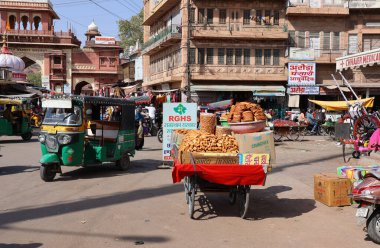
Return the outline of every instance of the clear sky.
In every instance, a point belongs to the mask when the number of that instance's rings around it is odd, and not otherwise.
[[[118,40],[118,26],[117,22],[120,18],[125,19],[130,19],[130,17],[137,14],[143,7],[143,0],[51,0],[54,8],[61,20],[55,20],[55,31],[67,31],[69,26],[71,24],[76,35],[82,42],[82,47],[85,40],[84,34],[87,30],[87,26],[94,20],[103,36],[115,36]]]

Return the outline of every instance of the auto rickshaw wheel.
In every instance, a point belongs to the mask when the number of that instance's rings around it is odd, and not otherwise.
[[[128,153],[124,153],[120,159],[121,160],[118,160],[116,164],[119,169],[123,171],[125,171],[129,169],[130,167],[130,158]]]
[[[40,176],[43,181],[48,182],[52,182],[54,179],[56,175],[56,172],[54,166],[48,165],[41,165],[40,168]]]
[[[29,141],[32,137],[33,136],[32,132],[27,132],[29,133],[22,134],[21,136],[24,141]]]

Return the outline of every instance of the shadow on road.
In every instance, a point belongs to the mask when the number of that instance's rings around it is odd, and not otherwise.
[[[39,170],[39,167],[35,166],[0,166],[0,176],[7,175],[9,175],[21,173],[30,173]]]
[[[32,138],[31,140],[27,141],[22,140],[21,136],[20,139],[8,140],[0,140],[0,144],[12,144],[23,143],[27,143],[38,142],[38,139],[36,138]]]
[[[57,202],[47,205],[29,208],[11,210],[4,212],[0,212],[0,228],[8,224],[14,223],[22,221],[45,218],[53,216],[57,216],[80,211],[99,208],[108,206],[152,198],[178,193],[183,191],[183,185],[179,184],[174,185],[170,185],[154,188],[149,188],[141,189],[129,192],[123,192],[95,197],[66,202]]]
[[[12,243],[10,244],[0,243],[0,248],[37,248],[42,246],[44,244],[40,243],[36,243],[22,244],[18,244]]]
[[[159,165],[161,161],[152,159],[141,159],[139,160],[135,160],[131,161],[131,168],[124,172],[119,170],[118,167],[110,165],[104,165],[85,167],[81,167],[75,170],[63,173],[60,177],[57,177],[56,181],[68,181],[81,179],[85,179],[102,178],[120,176],[126,174],[146,173],[153,170],[157,170],[157,165]],[[66,167],[62,167],[63,170]]]
[[[287,186],[273,186],[266,189],[251,189],[249,206],[247,218],[249,220],[260,220],[270,218],[293,218],[311,211],[316,208],[314,200],[308,199],[297,199],[279,198],[276,194],[292,190],[292,188]],[[237,204],[233,205],[230,205],[228,199],[228,193],[224,192],[220,193],[213,193],[207,192],[205,193],[200,193],[196,200],[195,211],[194,218],[198,220],[207,220],[222,216],[235,217],[239,217],[239,209]]]

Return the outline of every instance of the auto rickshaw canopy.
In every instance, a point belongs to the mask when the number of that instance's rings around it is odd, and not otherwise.
[[[358,99],[359,100],[344,101],[323,101],[313,100],[309,99],[309,101],[316,104],[320,106],[328,111],[344,111],[349,109],[349,107],[357,102],[362,102],[364,108],[372,108],[374,104],[374,97],[370,97],[372,98]]]

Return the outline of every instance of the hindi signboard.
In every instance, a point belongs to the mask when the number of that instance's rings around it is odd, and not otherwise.
[[[319,86],[291,86],[293,87],[288,87],[287,93],[290,95],[319,95],[320,91],[320,90]]]
[[[174,130],[179,129],[197,129],[197,103],[163,103],[163,144],[162,155],[163,161],[172,161],[171,154],[171,135]]]
[[[110,45],[116,44],[116,41],[114,37],[97,36],[95,36],[95,44],[108,45],[112,44]]]
[[[314,63],[306,63],[299,62],[295,63],[289,63],[288,84],[290,86],[313,86],[315,85],[316,77],[316,64]]]

